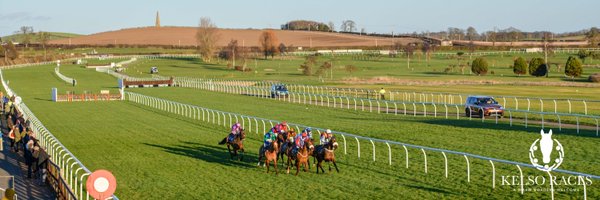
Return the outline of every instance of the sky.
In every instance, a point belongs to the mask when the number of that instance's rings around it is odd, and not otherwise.
[[[177,0],[98,0],[94,1],[72,0],[0,0],[0,37],[12,34],[22,26],[32,26],[36,31],[68,32],[82,34],[89,34],[134,27],[153,26],[156,12],[160,12],[161,26],[197,26],[200,17],[210,17],[220,28],[278,28],[287,21],[299,19],[313,20],[326,23],[333,22],[338,30],[342,20],[354,20],[359,30],[364,27],[367,32],[390,33],[434,32],[445,30],[449,27],[457,27],[465,29],[469,26],[475,27],[481,33],[495,28],[502,29],[512,26],[523,31],[541,31],[564,32],[576,31],[600,25],[600,0],[504,0],[496,1],[474,0],[415,0],[411,1],[399,0],[277,0],[222,0],[214,1],[192,0],[185,1]]]

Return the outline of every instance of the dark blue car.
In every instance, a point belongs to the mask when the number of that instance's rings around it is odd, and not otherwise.
[[[273,84],[271,87],[271,97],[274,98],[281,96],[282,97],[287,97],[289,94],[288,90],[284,84]]]

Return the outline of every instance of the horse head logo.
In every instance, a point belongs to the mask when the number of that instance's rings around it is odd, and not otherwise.
[[[534,141],[530,147],[529,151],[529,155],[531,163],[538,169],[544,171],[551,171],[559,167],[563,161],[564,155],[564,149],[561,143],[557,140],[552,138],[552,130],[545,134],[542,129],[540,132],[541,138]],[[541,162],[535,155],[539,150],[542,156]],[[554,153],[554,157],[552,157],[553,151],[557,151]]]
[[[554,144],[552,138],[551,139],[552,134],[552,130],[550,130],[546,135],[543,130],[540,131],[541,137],[540,144],[540,148],[542,155],[543,158],[542,159],[543,163],[546,164],[550,163],[551,158],[551,154],[553,149]]]

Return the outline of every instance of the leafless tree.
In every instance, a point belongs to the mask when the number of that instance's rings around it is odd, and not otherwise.
[[[331,20],[328,24],[329,27],[331,32],[334,32],[335,31],[335,27],[333,22]]]
[[[468,27],[467,30],[467,35],[466,35],[468,40],[471,41],[476,40],[478,35],[478,34],[475,28],[473,27]]]
[[[29,26],[22,26],[17,32],[22,35],[22,43],[25,45],[26,49],[31,42],[32,37],[33,33],[33,27]]]
[[[197,30],[196,37],[198,51],[202,57],[205,62],[211,62],[211,58],[213,57],[216,51],[217,47],[217,42],[220,37],[217,26],[212,22],[210,18],[202,17],[200,20],[199,26]]]
[[[340,27],[341,30],[339,31],[346,32],[352,32],[356,31],[356,23],[354,21],[350,20],[347,20],[343,21],[341,26]]]

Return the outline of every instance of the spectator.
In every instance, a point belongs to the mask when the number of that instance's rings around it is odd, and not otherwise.
[[[381,90],[379,92],[381,100],[385,100],[385,94],[386,92],[384,88],[381,88]]]

